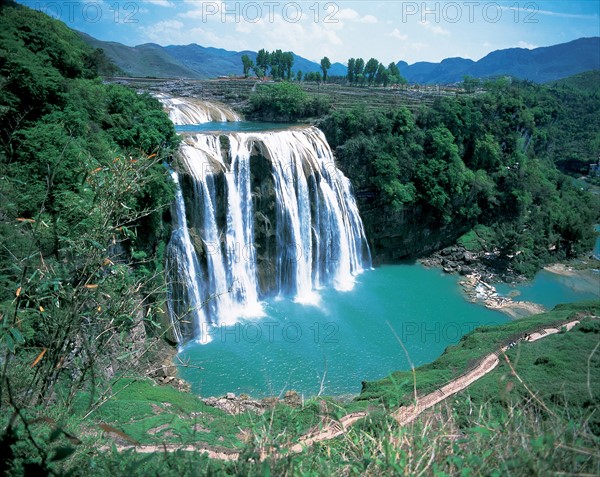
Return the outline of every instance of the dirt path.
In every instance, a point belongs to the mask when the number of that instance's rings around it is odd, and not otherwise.
[[[413,421],[419,414],[450,396],[459,392],[494,369],[495,369],[499,362],[499,354],[504,352],[510,347],[506,346],[499,351],[488,355],[483,358],[475,368],[468,372],[420,399],[413,405],[401,407],[391,414],[401,426]],[[547,328],[528,335],[524,341],[531,342],[545,337],[560,332],[560,328]],[[580,322],[575,320],[563,325],[568,331]]]
[[[322,429],[313,431],[301,437],[298,443],[293,445],[289,450],[292,452],[297,453],[302,452],[303,449],[312,445],[313,443],[332,439],[345,433],[347,428],[355,423],[359,420],[367,416],[368,412],[356,412],[344,416],[338,421],[333,421]]]
[[[498,356],[510,347],[506,346],[497,351],[482,358],[476,367],[434,391],[420,398],[412,405],[400,407],[391,414],[400,425],[405,425],[416,419],[422,412],[449,397],[465,389],[471,384],[496,368],[499,362]],[[316,429],[302,436],[297,443],[287,449],[294,454],[301,452],[315,443],[330,440],[346,433],[347,428],[351,426],[368,415],[368,412],[356,412],[344,416],[338,420],[332,420],[321,429]],[[134,449],[139,453],[170,452],[178,450],[207,453],[210,458],[231,461],[237,460],[241,454],[237,451],[199,443],[185,446],[171,444],[167,445],[140,445],[136,446],[116,445],[118,451]],[[522,341],[527,342],[533,342],[553,334],[559,333],[563,327],[569,332],[580,320],[574,320],[564,324],[559,328],[546,328],[526,336]],[[263,450],[261,454],[261,460],[267,457],[278,455],[280,453]]]

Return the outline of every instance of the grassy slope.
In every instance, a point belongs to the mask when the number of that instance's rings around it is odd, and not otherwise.
[[[38,422],[29,426],[40,446],[52,453],[61,448],[72,448],[77,452],[69,459],[57,462],[57,470],[92,469],[95,475],[310,475],[388,475],[417,474],[422,471],[427,475],[547,475],[571,469],[582,474],[594,475],[600,472],[600,416],[596,416],[600,401],[600,352],[592,353],[600,338],[600,327],[595,319],[564,333],[513,348],[506,354],[527,388],[514,376],[504,360],[494,371],[465,390],[428,411],[406,428],[399,428],[376,402],[383,401],[389,405],[409,399],[412,394],[412,373],[395,373],[395,378],[369,384],[359,401],[343,404],[316,397],[297,410],[281,404],[261,417],[248,413],[232,416],[207,406],[195,396],[145,380],[123,379],[113,386],[114,397],[86,419],[81,418],[91,400],[83,393],[69,415],[58,406],[43,410],[27,410],[28,415],[38,417]],[[587,313],[599,315],[600,302],[559,306],[551,312],[503,325],[475,330],[433,363],[416,369],[419,391],[424,393],[463,371],[470,364],[516,334]],[[368,418],[354,426],[342,437],[316,445],[301,454],[256,463],[257,449],[267,446],[284,449],[310,427],[368,406],[372,409]],[[132,452],[119,453],[110,450],[111,442],[123,440],[101,430],[100,423],[106,423],[143,444],[185,444],[196,442],[239,450],[242,456],[235,462],[211,461],[199,454],[182,452],[139,455]],[[66,435],[57,437],[46,421],[49,417],[57,421],[60,428],[84,441],[76,447]]]
[[[389,407],[410,403],[413,396],[413,376],[411,371],[394,372],[383,380],[365,383],[363,391],[354,402],[342,404],[316,398],[307,401],[301,410],[282,405],[260,417],[248,412],[233,416],[206,405],[196,396],[167,387],[158,386],[149,380],[123,380],[112,389],[116,395],[91,416],[91,422],[106,422],[121,430],[135,440],[145,444],[165,442],[188,443],[199,441],[214,445],[244,447],[238,435],[241,429],[269,428],[271,432],[285,433],[288,439],[299,435],[318,423],[324,408],[328,417],[337,418],[347,413],[375,406],[378,401]],[[562,322],[576,313],[600,314],[600,302],[590,302],[582,304],[563,305],[548,313],[498,326],[481,327],[468,334],[456,345],[448,347],[442,356],[432,363],[415,369],[417,388],[419,395],[428,393],[462,373],[484,355],[494,351],[499,345],[529,330]],[[544,395],[549,395],[554,402],[565,394],[583,397],[585,384],[580,367],[578,374],[568,370],[572,359],[582,360],[588,355],[593,344],[583,332],[557,337],[551,337],[510,350],[508,356],[520,366],[521,362],[515,358],[515,353],[522,353],[526,358],[536,356],[540,358],[532,371]],[[472,396],[477,403],[489,401],[492,392],[498,395],[498,384],[493,384],[497,371],[483,379],[482,393],[473,391]],[[561,352],[545,358],[535,354],[548,348],[548,342]],[[82,395],[76,406],[76,413],[82,414],[89,401],[89,396]],[[571,399],[569,403],[581,407],[590,404],[584,399]],[[507,365],[503,362],[500,368],[504,374]],[[561,391],[556,395],[555,383]]]
[[[553,335],[532,343],[522,343],[506,352],[506,358],[502,357],[498,367],[458,395],[457,402],[468,396],[471,405],[479,406],[484,404],[498,406],[521,401],[530,401],[545,411],[544,405],[551,409],[556,406],[589,411],[600,406],[600,349],[594,350],[600,341],[600,321],[595,320],[581,323],[570,332]],[[596,434],[600,436],[600,415],[593,415],[590,421]]]

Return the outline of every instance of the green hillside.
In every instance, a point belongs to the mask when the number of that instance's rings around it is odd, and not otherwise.
[[[559,80],[546,83],[548,85],[558,89],[567,89],[576,90],[582,92],[586,92],[590,94],[600,94],[600,70],[591,70],[593,71],[588,71],[578,74]]]
[[[181,77],[186,78],[202,78],[203,76],[185,66],[166,52],[158,45],[148,44],[131,47],[115,42],[107,42],[98,40],[82,32],[78,32],[79,36],[89,45],[93,47],[102,49],[104,53],[119,69],[121,73],[129,76],[144,77],[175,78]]]
[[[97,71],[108,65],[105,56],[88,46],[67,26],[31,9],[8,3],[0,7],[0,185],[0,410],[2,417],[0,475],[48,475],[51,458],[36,447],[37,439],[22,433],[29,420],[41,415],[63,419],[77,393],[84,389],[100,392],[115,374],[131,367],[131,361],[123,361],[123,356],[135,357],[140,365],[147,330],[158,329],[162,313],[162,255],[170,230],[164,216],[174,195],[169,175],[163,164],[179,144],[173,126],[156,99],[123,87],[103,84]],[[13,454],[22,446],[32,451],[9,472]]]

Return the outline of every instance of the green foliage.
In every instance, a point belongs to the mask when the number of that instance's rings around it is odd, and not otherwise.
[[[517,82],[511,84],[496,82],[485,85],[487,92],[477,95],[437,99],[431,107],[424,107],[416,114],[402,108],[391,110],[351,110],[337,111],[322,119],[320,124],[337,155],[341,167],[350,178],[358,191],[368,191],[369,201],[391,214],[410,209],[419,213],[419,224],[433,230],[448,230],[449,236],[445,240],[455,240],[478,225],[488,227],[495,236],[488,241],[500,249],[506,264],[519,274],[532,275],[546,262],[563,260],[591,250],[594,240],[593,224],[599,220],[600,203],[598,197],[583,190],[558,171],[553,162],[557,145],[553,138],[558,134],[555,125],[562,115],[562,106],[553,92],[544,87]],[[595,134],[594,120],[579,129],[589,138]],[[379,229],[367,214],[366,230]]]
[[[0,72],[4,82],[0,95],[0,166],[3,172],[0,182],[0,323],[0,351],[4,365],[0,382],[0,406],[28,406],[60,399],[67,407],[88,378],[99,385],[118,368],[115,353],[138,353],[144,338],[144,321],[150,322],[160,308],[160,293],[164,286],[157,254],[169,234],[162,218],[173,197],[173,187],[165,163],[178,143],[173,127],[157,99],[122,87],[104,85],[95,73],[103,60],[101,54],[85,45],[74,32],[61,23],[35,11],[14,4],[0,8]],[[6,393],[10,382],[12,398]]]
[[[349,84],[356,85],[382,86],[386,87],[391,84],[395,85],[407,83],[406,79],[402,77],[398,66],[394,63],[390,63],[387,68],[375,58],[369,59],[366,64],[362,58],[350,58],[348,61],[346,78]]]
[[[256,65],[252,67],[250,59],[245,60],[242,58],[244,69],[244,74],[247,75],[246,67],[253,68],[256,74],[260,78],[264,78],[269,68],[272,79],[277,80],[285,80],[290,81],[292,76],[292,69],[294,61],[294,57],[292,52],[284,52],[280,49],[270,52],[264,49],[258,51],[256,59]]]
[[[246,78],[248,77],[250,69],[254,68],[254,62],[246,55],[242,55],[241,59],[243,67],[243,73]]]
[[[262,85],[257,88],[257,91],[250,96],[250,104],[245,114],[266,119],[285,121],[291,121],[302,118],[324,114],[329,105],[320,98],[314,98],[309,96],[301,87],[296,84],[288,82],[281,82],[279,83]]]
[[[598,161],[600,154],[600,119],[597,113],[600,100],[600,91],[598,86],[600,79],[599,71],[591,71],[552,83],[549,92],[553,100],[560,103],[560,107],[548,136],[553,145],[551,157],[563,171],[576,176],[585,175],[589,172],[589,165]]]
[[[321,73],[322,72],[309,72],[304,75],[304,81],[311,82],[320,83],[323,81],[323,77]]]
[[[460,237],[456,242],[468,251],[476,253],[492,250],[495,245],[495,235],[492,229],[481,224],[476,226],[470,231]]]
[[[321,69],[323,73],[323,82],[327,82],[328,71],[331,66],[331,63],[328,57],[324,57],[320,62]]]

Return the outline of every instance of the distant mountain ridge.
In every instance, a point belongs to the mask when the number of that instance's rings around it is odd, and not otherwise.
[[[418,62],[411,65],[403,61],[397,63],[402,75],[411,83],[432,84],[446,84],[460,82],[466,76],[483,78],[507,75],[539,83],[554,81],[587,71],[600,69],[600,37],[578,39],[567,43],[533,49],[515,48],[494,51],[477,61],[461,58],[447,58],[438,63]],[[78,32],[85,42],[97,48],[102,48],[110,59],[125,73],[132,76],[167,78],[183,78],[202,79],[243,74],[241,57],[245,54],[255,61],[256,51],[232,51],[211,47],[205,47],[195,44],[162,46],[151,43],[131,47],[118,43],[98,40],[84,33]],[[293,71],[312,72],[321,71],[319,64],[294,54]],[[333,63],[329,71],[329,76],[345,76],[348,68],[340,63]]]
[[[590,38],[582,38],[566,43],[551,46],[532,49],[514,48],[493,51],[478,61],[459,58],[452,58],[446,59],[439,63],[420,62],[410,65],[402,61],[398,63],[401,73],[409,82],[422,83],[455,83],[463,80],[464,76],[482,78],[506,75],[539,83],[543,83],[569,77],[587,71],[600,69],[600,36]]]
[[[81,32],[77,32],[85,42],[96,48],[102,48],[110,59],[125,73],[132,76],[167,78],[179,77],[181,78],[206,79],[220,76],[239,75],[243,74],[241,57],[246,54],[254,61],[257,53],[250,51],[232,51],[211,47],[204,47],[196,44],[182,45],[171,45],[164,47],[153,43],[149,43],[131,47],[115,42],[107,42],[99,40]],[[322,71],[319,64],[294,54],[294,60],[293,71],[312,72]],[[340,63],[333,63],[329,71],[329,75],[346,75],[347,68]]]

